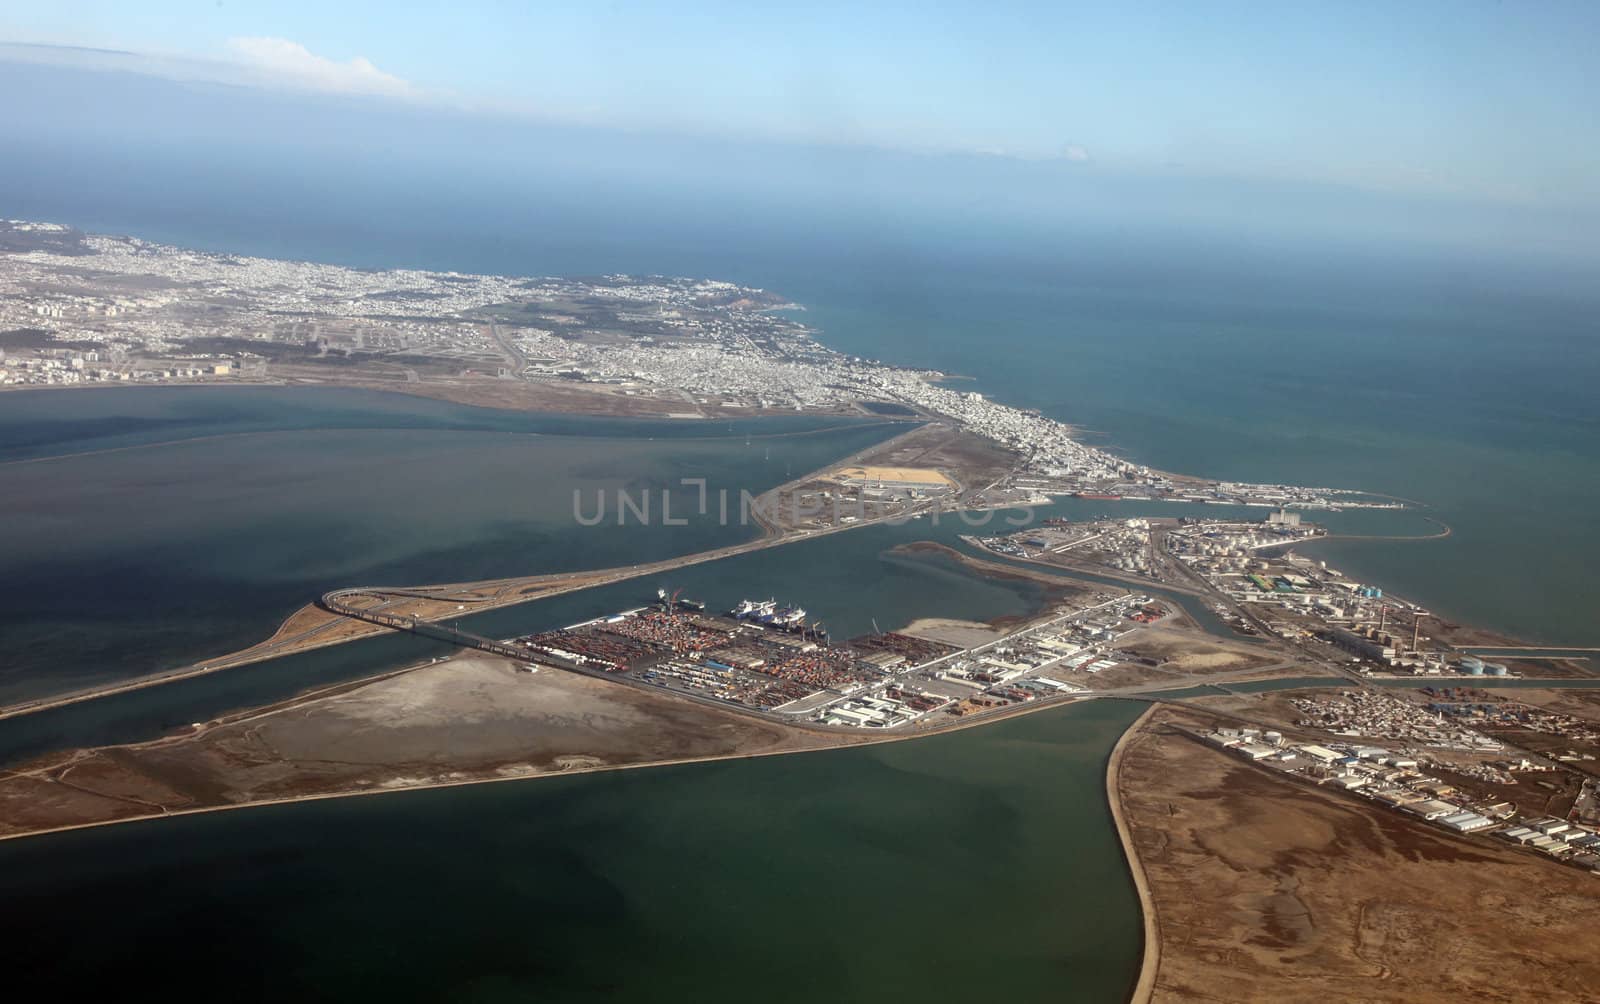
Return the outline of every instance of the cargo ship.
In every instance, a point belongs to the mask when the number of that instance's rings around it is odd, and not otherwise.
[[[758,601],[744,599],[728,613],[735,619],[778,629],[798,632],[804,630],[807,611],[802,607],[790,605],[780,605],[773,599]]]
[[[1120,500],[1124,497],[1119,494],[1106,493],[1074,492],[1072,496],[1079,499],[1094,500]]]
[[[729,616],[739,620],[754,620],[765,614],[770,614],[775,607],[775,601],[770,600],[764,602],[742,599],[739,604],[729,611]]]
[[[804,625],[807,612],[802,608],[797,606],[779,605],[773,612],[770,619],[766,622],[778,627],[798,629]]]

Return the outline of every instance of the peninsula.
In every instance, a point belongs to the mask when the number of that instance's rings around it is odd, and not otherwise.
[[[989,442],[1013,457],[1006,481],[992,486],[1017,492],[1317,508],[1397,508],[1402,503],[1347,490],[1222,482],[1156,471],[1079,442],[1070,426],[945,384],[947,374],[848,356],[825,346],[782,309],[795,306],[772,292],[714,280],[610,275],[586,280],[475,275],[399,269],[382,271],[187,250],[122,236],[89,235],[57,224],[0,220],[0,389],[241,382],[306,383],[383,389],[503,408],[689,419],[799,412],[941,421]]]
[[[261,644],[168,673],[0,709],[10,719],[398,630],[457,644],[459,654],[324,686],[132,742],[53,748],[0,773],[0,838],[268,804],[704,760],[796,753],[916,738],[1082,701],[1120,698],[1153,705],[1112,754],[1106,784],[1146,909],[1147,960],[1137,993],[1155,998],[1291,999],[1320,979],[1358,999],[1458,999],[1499,972],[1552,996],[1573,997],[1594,984],[1591,938],[1574,922],[1600,907],[1600,726],[1586,653],[1528,650],[1516,640],[1458,624],[1319,561],[1317,510],[1408,508],[1406,501],[1337,488],[1227,482],[1153,470],[1079,441],[1069,425],[947,386],[946,374],[846,356],[821,344],[778,294],[713,280],[625,276],[561,279],[368,270],[198,252],[47,224],[0,221],[0,389],[78,391],[109,385],[318,384],[385,389],[495,407],[690,419],[801,412],[904,424],[892,439],[750,499],[734,499],[761,528],[753,540],[651,564],[450,584],[351,584],[310,601]],[[724,611],[668,590],[559,628],[488,638],[451,620],[875,525],[1036,508],[1058,497],[1194,504],[1194,516],[1064,519],[898,546],[896,559],[944,563],[978,579],[1026,581],[1039,597],[1027,616],[981,621],[931,617],[837,640],[798,603],[751,597]],[[1207,518],[1203,505],[1254,506],[1262,518]],[[1500,938],[1505,918],[1546,936]],[[1445,886],[1441,920],[1416,906]]]

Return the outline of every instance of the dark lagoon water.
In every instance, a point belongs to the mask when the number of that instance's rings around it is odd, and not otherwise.
[[[0,670],[0,703],[140,674],[235,650],[264,637],[288,614],[332,587],[359,584],[416,584],[623,565],[698,551],[752,537],[755,527],[721,523],[719,513],[698,514],[698,490],[680,479],[704,478],[712,488],[758,492],[901,431],[901,426],[787,418],[734,423],[635,422],[520,415],[390,395],[295,389],[136,388],[74,393],[29,392],[0,395],[0,459],[0,535],[0,634],[7,652]],[[652,497],[656,522],[583,526],[574,517],[575,490],[589,519],[600,499]],[[662,491],[684,526],[660,526]]]
[[[508,637],[567,625],[645,603],[660,586],[704,599],[714,609],[726,609],[744,597],[783,595],[805,604],[838,638],[901,625],[921,615],[985,619],[1026,613],[1040,605],[1040,587],[1026,580],[981,579],[939,556],[899,553],[896,546],[934,536],[955,544],[961,526],[932,527],[917,521],[900,527],[880,526],[832,535],[680,569],[667,577],[630,580],[461,618],[460,627],[494,637]],[[180,726],[244,708],[284,699],[312,687],[356,679],[452,652],[450,645],[407,634],[389,634],[0,721],[0,763],[56,749],[149,739]]]
[[[820,978],[845,995],[978,993],[999,976],[1022,997],[1099,1001],[1125,994],[1139,948],[1138,911],[1103,800],[1103,757],[1138,707],[1109,704],[883,749],[634,772],[243,811],[0,845],[0,896],[33,918],[0,926],[37,975],[71,966],[84,989],[115,988],[134,959],[164,967],[163,992],[197,991],[228,974],[242,999],[370,997],[413,1000],[743,999],[758,984],[766,998],[814,1000]],[[574,526],[570,490],[669,488],[686,476],[755,491],[896,433],[894,426],[778,420],[717,429],[698,424],[545,420],[346,392],[250,391],[235,399],[208,391],[5,395],[3,505],[14,544],[4,555],[9,607],[0,628],[19,651],[6,676],[18,694],[140,673],[246,643],[322,588],[353,582],[412,582],[629,563],[744,539],[753,529],[692,520],[690,527]],[[973,526],[949,518],[838,535],[477,616],[465,626],[503,635],[563,624],[640,602],[660,584],[728,606],[741,596],[775,592],[809,604],[841,636],[922,616],[992,617],[1027,612],[1041,597],[1032,582],[976,579],[944,558],[895,550],[922,538],[953,543]],[[446,645],[393,635],[0,722],[0,758],[13,762],[50,749],[151,738],[178,725],[447,653]],[[71,961],[86,934],[83,910],[97,910],[122,935],[84,967]],[[943,963],[963,947],[983,957],[952,980]]]
[[[862,749],[308,803],[134,824],[0,844],[0,927],[13,979],[30,986],[68,978],[81,993],[126,995],[130,979],[160,985],[163,995],[226,992],[230,1000],[566,1001],[571,1000],[991,1000],[1000,986],[1011,1000],[1110,1002],[1127,994],[1140,948],[1139,913],[1104,799],[1105,753],[1141,707],[1127,702],[1094,702],[937,737]]]
[[[962,518],[947,516],[852,530],[682,568],[665,575],[644,577],[461,618],[459,626],[491,637],[507,637],[558,627],[643,604],[661,587],[705,600],[712,609],[726,609],[745,597],[779,596],[802,604],[839,638],[899,627],[921,616],[978,619],[1023,615],[1037,608],[1043,599],[1041,586],[1026,579],[980,578],[940,553],[904,549],[906,545],[930,541],[973,553],[959,538],[985,529]],[[44,711],[0,722],[0,762],[17,760],[51,750],[149,739],[196,721],[290,697],[309,688],[355,679],[452,652],[449,645],[405,634],[390,634]],[[1235,637],[1208,608],[1185,594],[1150,589],[1184,605],[1204,625],[1226,637]],[[1087,515],[1088,503],[1066,500],[1033,515]],[[996,530],[1020,514],[989,514]],[[1124,584],[1107,579],[1106,584],[1120,589]],[[128,673],[143,672],[129,661]]]

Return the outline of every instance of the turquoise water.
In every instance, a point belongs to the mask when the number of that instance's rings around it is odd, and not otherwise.
[[[971,387],[1081,426],[1095,442],[1162,469],[1234,479],[1360,488],[1420,500],[1455,530],[1450,539],[1418,543],[1327,542],[1316,551],[1330,563],[1430,605],[1451,618],[1547,642],[1597,644],[1592,570],[1600,560],[1600,396],[1600,337],[1594,304],[1540,298],[1491,276],[1479,282],[1421,264],[1384,273],[1307,260],[1229,270],[1153,257],[1147,266],[1112,270],[1084,262],[1080,254],[1041,255],[1006,269],[980,262],[924,275],[899,268],[857,284],[822,283],[793,294],[816,307],[804,315],[839,349],[925,363],[975,377]]]

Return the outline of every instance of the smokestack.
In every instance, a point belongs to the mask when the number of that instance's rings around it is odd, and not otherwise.
[[[1382,604],[1380,610],[1380,622],[1378,628],[1378,632],[1381,637],[1386,627],[1386,622],[1388,609],[1386,604]]]
[[[1417,613],[1414,618],[1413,630],[1411,642],[1411,651],[1416,652],[1418,648],[1420,625],[1420,613]]]

